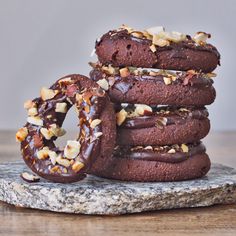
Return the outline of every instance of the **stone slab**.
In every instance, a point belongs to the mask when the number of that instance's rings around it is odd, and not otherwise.
[[[236,203],[236,170],[226,166],[218,164],[213,164],[209,174],[203,178],[189,181],[161,183],[150,183],[124,182],[111,180],[90,176],[79,182],[71,184],[61,184],[49,182],[41,178],[40,182],[36,183],[28,183],[21,179],[20,174],[25,171],[29,172],[29,170],[22,161],[0,164],[0,200],[18,206],[58,212],[72,213],[110,215],[132,213],[165,209],[208,206],[216,204],[225,204]]]

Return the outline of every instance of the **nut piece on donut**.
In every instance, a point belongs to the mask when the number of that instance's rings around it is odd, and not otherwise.
[[[28,111],[28,116],[26,125],[17,132],[15,139],[21,143],[21,149],[24,160],[31,170],[40,176],[51,181],[64,183],[77,181],[83,179],[93,164],[97,157],[111,154],[115,145],[116,133],[115,114],[113,106],[105,93],[96,83],[84,76],[77,74],[73,74],[60,79],[49,88],[43,88],[40,93],[40,97],[31,101],[27,101],[24,106]],[[65,134],[65,130],[61,127],[68,111],[74,105],[78,116],[78,138],[75,140],[68,140],[65,148],[61,149],[55,146],[54,141],[59,137]]]
[[[121,67],[126,66],[130,66],[146,68],[153,68],[186,71],[192,69],[204,72],[210,72],[214,70],[220,62],[220,55],[216,48],[210,44],[206,43],[206,39],[210,37],[210,34],[199,32],[193,37],[176,32],[165,32],[163,28],[153,29],[146,30],[142,32],[123,26],[117,30],[110,31],[102,36],[96,43],[95,50],[96,48],[96,53],[100,62],[106,65],[113,64],[111,65]]]

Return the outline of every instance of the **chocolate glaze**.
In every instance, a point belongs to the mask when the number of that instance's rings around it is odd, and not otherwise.
[[[213,53],[217,56],[218,60],[218,65],[220,65],[220,55],[216,48],[213,45],[209,44],[202,45],[198,45],[192,40],[191,36],[187,35],[187,40],[183,41],[177,43],[171,42],[169,46],[160,47],[156,47],[156,54],[159,52],[168,50],[175,49],[173,53],[172,58],[182,58],[183,56],[181,53],[182,48],[188,48],[193,50],[204,51],[208,51]],[[144,38],[138,38],[129,34],[127,30],[123,29],[124,30],[112,30],[102,36],[100,40],[95,42],[95,48],[100,45],[102,41],[107,39],[111,40],[126,39],[136,41],[140,43],[145,44],[151,45],[152,41],[148,39]]]
[[[91,166],[91,164],[100,152],[100,138],[96,138],[94,134],[101,131],[101,123],[94,128],[90,128],[89,120],[93,120],[99,118],[108,100],[103,91],[95,84],[86,77],[79,75],[68,75],[70,76],[63,77],[50,87],[49,89],[58,90],[58,94],[54,98],[44,101],[40,97],[33,100],[36,104],[38,109],[38,115],[43,121],[43,127],[48,128],[52,124],[56,124],[61,127],[67,113],[61,113],[55,112],[56,103],[61,102],[65,102],[67,105],[67,112],[73,104],[78,108],[79,128],[80,134],[77,140],[80,141],[81,146],[79,155],[75,158],[85,164],[84,167],[77,173],[72,169],[72,165],[66,168],[63,166],[57,164],[53,165],[49,158],[42,160],[37,157],[37,152],[45,146],[49,147],[50,150],[55,152],[65,158],[64,151],[55,146],[54,141],[58,138],[53,136],[50,140],[46,140],[42,135],[40,131],[41,127],[28,123],[24,126],[28,128],[28,134],[25,140],[21,144],[22,155],[27,165],[37,174],[47,179],[57,182],[72,182],[77,181],[85,177],[85,173]],[[89,99],[79,104],[76,100],[76,93],[80,93],[89,97]],[[60,80],[67,78],[71,78],[71,82],[59,83]],[[58,171],[52,173],[51,169],[57,165]],[[89,106],[89,110],[84,109]]]
[[[193,144],[189,144],[188,146],[189,150],[188,152],[176,151],[176,153],[169,153],[166,151],[145,150],[137,150],[133,151],[132,152],[131,147],[122,146],[117,149],[114,154],[114,157],[119,158],[125,158],[138,160],[149,161],[153,161],[171,163],[177,163],[182,162],[195,155],[205,153],[206,149],[204,145],[200,142],[199,143]]]
[[[206,108],[188,108],[188,111],[180,111],[179,112],[178,107],[162,107],[158,108],[153,108],[153,112],[149,115],[132,117],[133,118],[127,118],[124,122],[120,127],[124,128],[133,129],[145,128],[152,127],[156,126],[161,128],[162,126],[176,124],[176,125],[185,123],[187,119],[196,119],[200,120],[205,119],[208,117],[208,112]],[[158,113],[157,114],[158,110],[167,110],[170,112],[168,113]],[[165,118],[165,124],[162,124],[162,119]]]

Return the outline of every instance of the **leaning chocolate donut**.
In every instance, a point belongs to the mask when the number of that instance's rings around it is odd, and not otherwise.
[[[208,105],[214,102],[216,94],[211,76],[215,74],[208,74],[198,73],[192,70],[185,72],[155,71],[140,70],[136,68],[127,68],[127,67],[120,69],[109,66],[110,67],[103,66],[99,64],[92,64],[94,69],[90,72],[90,77],[100,85],[103,89],[107,90],[112,101],[116,103],[146,104],[149,105],[172,105],[195,106],[201,106]]]
[[[119,145],[159,145],[166,145],[197,142],[199,140],[205,137],[208,133],[210,129],[210,122],[208,118],[208,112],[206,108],[199,108],[191,107],[191,108],[160,106],[162,107],[150,107],[146,105],[137,104],[139,105],[132,105],[121,107],[120,108],[117,113],[117,123],[118,127],[117,134],[117,141]]]
[[[25,102],[25,108],[28,109],[28,117],[26,125],[17,132],[16,139],[21,142],[21,149],[24,161],[34,172],[46,179],[56,182],[64,183],[77,181],[83,179],[97,157],[111,154],[114,148],[116,135],[115,121],[115,115],[113,107],[104,91],[100,89],[98,85],[84,76],[76,74],[61,78],[48,89],[44,87],[41,91],[41,97]],[[62,150],[55,146],[54,141],[66,132],[61,128],[67,112],[74,104],[78,115],[78,137],[76,140],[68,141],[66,147]]]
[[[209,171],[211,163],[209,158],[205,151],[205,147],[200,143],[186,145],[182,144],[181,146],[177,145],[167,146],[148,146],[144,147],[140,146],[134,147],[127,147],[123,146],[117,148],[113,156],[107,159],[107,162],[103,163],[97,160],[90,171],[93,174],[102,177],[119,180],[127,181],[150,182],[154,181],[158,182],[167,181],[179,181],[193,179],[202,177]]]
[[[100,62],[106,65],[112,64],[110,65],[121,67],[126,66],[130,66],[146,68],[152,68],[187,71],[191,69],[204,72],[210,72],[214,70],[220,62],[220,55],[216,48],[210,44],[208,44],[204,41],[199,40],[197,35],[195,42],[190,36],[180,35],[182,34],[170,36],[172,34],[164,32],[160,34],[160,39],[155,40],[154,36],[145,32],[138,32],[134,30],[125,28],[120,28],[122,29],[110,31],[102,36],[96,43],[95,50],[96,48],[96,53]],[[198,32],[204,36],[204,33],[208,38],[208,34],[202,32]]]

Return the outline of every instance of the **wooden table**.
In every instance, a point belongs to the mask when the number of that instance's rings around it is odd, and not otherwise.
[[[115,236],[120,235],[171,235],[198,235],[202,234],[207,235],[236,235],[236,205],[215,206],[211,207],[190,209],[168,210],[121,216],[96,216],[74,215],[19,208],[0,202],[0,235],[32,235],[36,236],[41,235],[67,235],[69,236],[74,235],[78,236],[87,235],[111,235]],[[210,157],[212,161],[222,163],[236,168],[236,132],[227,132],[222,133],[211,133],[205,140]],[[15,143],[14,132],[4,131],[0,131],[0,162],[16,160],[20,158],[19,146]]]

